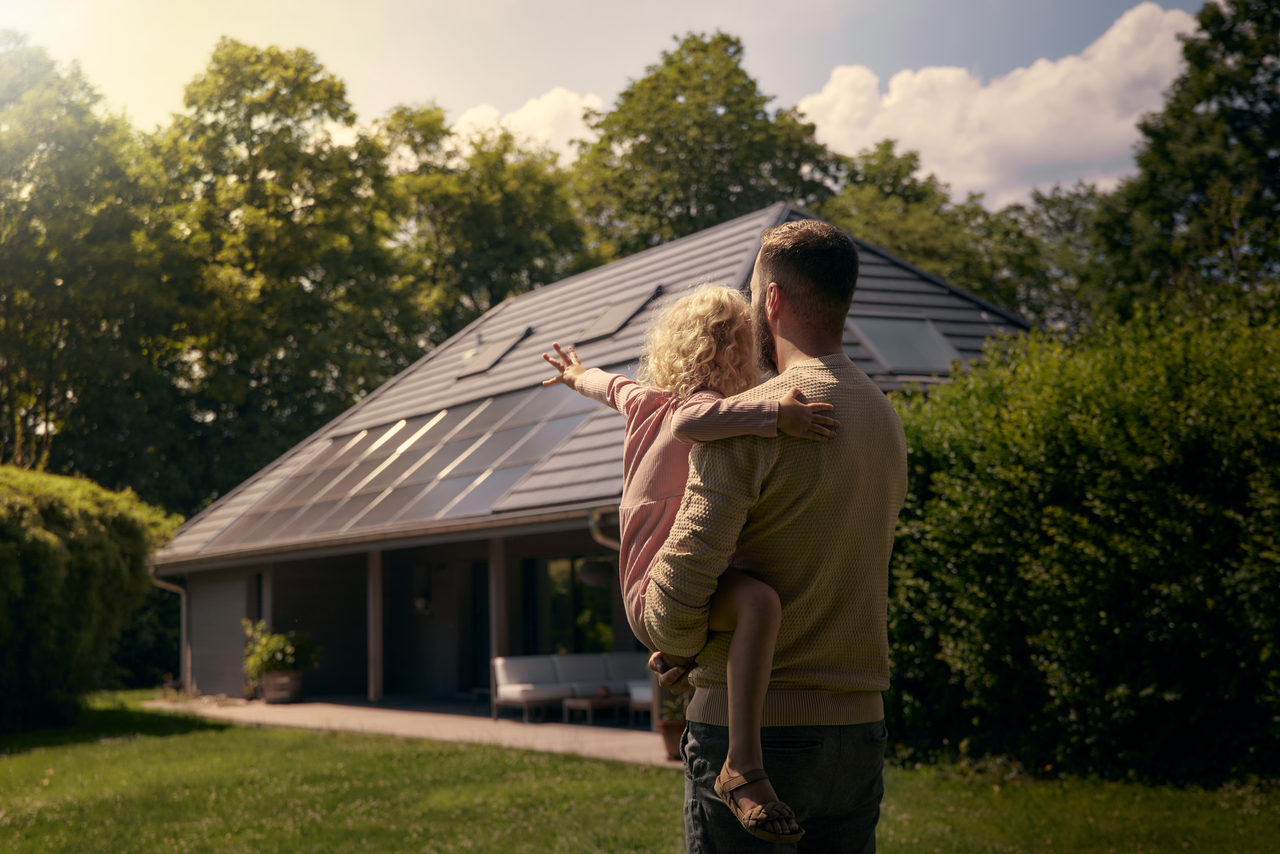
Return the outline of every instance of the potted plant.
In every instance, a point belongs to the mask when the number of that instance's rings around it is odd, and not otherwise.
[[[271,633],[266,631],[264,621],[252,622],[245,619],[243,623],[247,641],[245,649],[245,672],[251,687],[256,692],[259,688],[266,703],[286,703],[298,701],[301,697],[301,673],[319,666],[320,650],[306,634],[297,632]]]
[[[673,761],[680,759],[680,743],[685,727],[685,711],[692,691],[687,691],[662,704],[662,716],[657,723],[658,730],[663,739],[668,758]]]

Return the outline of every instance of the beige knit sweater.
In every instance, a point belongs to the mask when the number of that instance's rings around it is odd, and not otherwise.
[[[883,718],[881,693],[889,684],[886,626],[887,574],[896,521],[906,490],[906,443],[900,420],[882,392],[843,354],[808,360],[738,397],[747,400],[780,399],[790,388],[800,388],[810,400],[833,403],[840,428],[836,439],[823,443],[778,434],[776,438],[741,436],[695,446],[691,454],[688,484],[674,527],[651,571],[643,619],[651,637],[661,651],[698,659],[689,679],[697,689],[686,715],[689,720],[727,726],[726,663],[731,633],[708,633],[708,605],[720,575],[730,563],[773,586],[782,602],[782,617],[762,723],[766,726],[835,725],[871,722]]]

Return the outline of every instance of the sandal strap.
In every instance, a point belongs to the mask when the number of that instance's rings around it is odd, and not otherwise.
[[[750,770],[741,775],[732,776],[719,778],[720,788],[726,794],[730,793],[750,783],[769,778],[763,768]]]
[[[774,801],[763,805],[757,805],[742,815],[742,822],[750,827],[755,827],[768,821],[783,819],[794,819],[795,815],[793,810],[783,802]]]

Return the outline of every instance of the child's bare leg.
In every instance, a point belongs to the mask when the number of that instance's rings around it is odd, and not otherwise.
[[[729,775],[738,775],[764,766],[760,735],[763,706],[771,672],[775,644],[780,624],[781,606],[777,593],[766,584],[731,567],[720,577],[717,589],[711,600],[709,628],[714,631],[734,631],[728,655],[727,684],[729,711],[729,745],[725,768]],[[744,809],[779,800],[768,779],[749,784],[735,791],[732,795]],[[763,828],[777,834],[798,833],[799,827],[793,819],[771,821]]]

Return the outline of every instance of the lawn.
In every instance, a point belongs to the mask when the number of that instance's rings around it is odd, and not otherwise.
[[[680,772],[551,754],[373,736],[235,727],[139,709],[137,693],[97,697],[76,728],[0,738],[0,849],[24,852],[279,851],[483,851],[506,852],[681,851]],[[1001,777],[927,768],[888,771],[879,849],[886,852],[1280,852],[1280,788],[1236,786],[1209,792],[1074,780],[1023,784]]]

